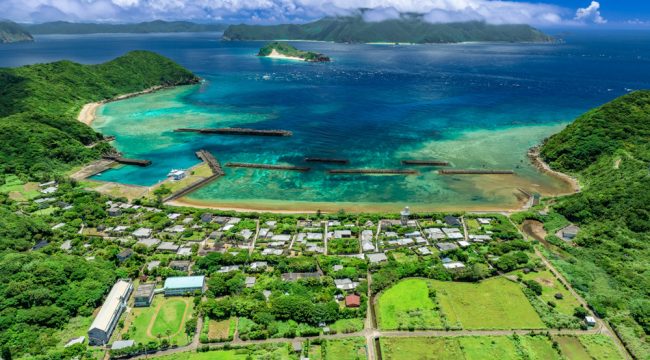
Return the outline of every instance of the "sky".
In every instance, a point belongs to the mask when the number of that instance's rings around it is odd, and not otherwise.
[[[250,23],[254,24],[293,23],[305,22],[328,16],[360,14],[359,9],[366,9],[361,13],[366,21],[378,21],[397,18],[404,12],[420,13],[427,22],[442,23],[477,20],[493,24],[524,23],[544,28],[555,27],[615,27],[650,28],[650,0],[543,0],[539,1],[507,0],[0,0],[0,17],[19,22],[35,23],[60,20],[76,22],[135,22],[159,19],[168,20],[187,20],[199,22]]]

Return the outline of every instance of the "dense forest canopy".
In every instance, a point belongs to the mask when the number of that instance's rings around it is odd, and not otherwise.
[[[371,42],[426,43],[453,43],[471,41],[522,42],[548,42],[553,40],[540,31],[527,25],[492,25],[481,22],[472,22],[435,24],[424,21],[421,17],[412,15],[404,15],[401,19],[388,20],[377,22],[365,22],[361,16],[341,17],[330,17],[306,24],[256,25],[232,25],[227,28],[222,37],[226,40],[311,40],[358,43]]]
[[[123,94],[140,91],[159,85],[176,85],[193,83],[198,80],[193,74],[165,57],[147,51],[134,51],[111,61],[97,65],[84,65],[66,61],[0,69],[0,144],[0,175],[9,173],[38,178],[74,165],[83,163],[98,157],[101,148],[91,149],[84,147],[102,137],[89,127],[76,120],[77,113],[85,103],[104,100]]]
[[[624,96],[583,115],[561,132],[548,139],[542,149],[542,155],[554,168],[574,174],[580,179],[583,188],[580,193],[559,199],[554,208],[569,220],[580,225],[581,233],[575,241],[576,246],[562,246],[569,256],[557,258],[558,264],[578,289],[584,292],[589,303],[601,316],[606,316],[625,337],[631,350],[642,358],[650,355],[650,348],[644,339],[650,332],[650,110],[650,91],[638,91]]]

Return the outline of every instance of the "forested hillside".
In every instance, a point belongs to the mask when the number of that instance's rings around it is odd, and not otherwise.
[[[220,24],[200,24],[184,21],[168,21],[157,20],[153,21],[127,24],[76,23],[61,21],[49,22],[38,24],[26,24],[23,26],[33,34],[84,34],[107,33],[165,33],[188,32],[199,32],[222,31],[226,28],[226,25]]]
[[[310,40],[359,43],[375,42],[424,43],[452,43],[472,41],[495,42],[547,42],[553,40],[540,31],[527,25],[492,25],[481,22],[474,22],[435,24],[424,21],[420,16],[406,15],[399,19],[376,22],[365,22],[361,16],[347,17],[331,17],[304,24],[287,24],[267,26],[245,25],[233,25],[227,28],[222,37],[226,40]]]
[[[582,229],[573,246],[564,244],[563,249],[569,256],[559,256],[556,261],[577,288],[586,293],[588,301],[600,315],[609,319],[624,337],[629,346],[639,358],[650,358],[650,349],[646,337],[650,332],[650,91],[638,91],[615,100],[582,116],[560,133],[551,137],[542,148],[542,155],[554,168],[577,175],[583,185],[583,192],[559,199],[555,209],[569,220],[580,225]]]
[[[18,42],[33,41],[33,38],[30,33],[26,31],[23,27],[13,22],[4,20],[0,20],[0,43],[11,43]]]
[[[176,85],[193,83],[198,80],[193,74],[170,60],[154,53],[142,51],[134,51],[107,63],[96,65],[82,65],[68,61],[0,69],[0,144],[0,175],[11,173],[38,179],[51,176],[52,172],[63,170],[98,157],[102,148],[91,149],[84,147],[102,136],[76,120],[77,113],[85,103],[108,99],[122,94],[140,91],[158,85]]]

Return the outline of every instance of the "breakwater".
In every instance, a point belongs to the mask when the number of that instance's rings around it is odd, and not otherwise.
[[[493,174],[498,175],[509,175],[514,174],[514,170],[493,170],[471,169],[447,169],[443,170],[439,170],[438,173],[442,175],[462,175],[466,174],[487,175]]]
[[[349,163],[349,160],[345,159],[328,158],[312,157],[307,157],[303,160],[306,162],[313,162],[326,163],[347,164]]]
[[[326,171],[330,174],[365,174],[388,175],[416,175],[420,173],[415,170],[390,169],[333,169]]]
[[[203,128],[199,129],[187,128],[180,128],[173,131],[176,132],[191,132],[205,134],[212,134],[235,135],[242,135],[265,136],[277,136],[286,137],[294,135],[291,131],[274,129],[266,130],[243,128]]]
[[[121,164],[130,165],[134,165],[144,167],[148,166],[152,164],[152,161],[150,160],[125,158],[120,156],[103,156],[103,158],[107,160],[111,160]]]
[[[254,163],[242,163],[230,162],[225,164],[227,167],[248,168],[262,169],[273,170],[280,170],[297,171],[306,172],[312,169],[309,167],[304,167],[285,165],[258,164]]]

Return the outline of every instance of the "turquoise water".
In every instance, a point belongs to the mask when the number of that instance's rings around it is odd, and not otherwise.
[[[312,64],[254,57],[262,42],[227,43],[192,37],[169,54],[205,79],[202,85],[174,89],[104,105],[93,125],[98,131],[118,137],[114,145],[128,156],[153,160],[149,168],[123,167],[103,173],[95,179],[150,186],[162,180],[171,168],[187,168],[198,163],[194,151],[207,148],[223,163],[231,161],[305,166],[304,156],[349,158],[351,168],[399,168],[401,159],[420,158],[449,160],[455,168],[515,169],[516,176],[440,176],[432,168],[417,168],[422,172],[415,176],[328,175],[324,171],[341,165],[312,164],[308,173],[226,168],[226,176],[190,195],[189,200],[229,207],[258,208],[395,208],[407,204],[417,208],[495,208],[516,206],[517,188],[551,194],[567,192],[566,184],[537,172],[526,159],[526,150],[556,132],[581,113],[635,88],[646,87],[650,78],[647,64],[648,44],[630,51],[614,35],[609,43],[583,36],[557,45],[503,44],[474,44],[403,46],[354,45],[300,42],[295,44],[299,48],[323,52],[333,58],[332,64]],[[295,136],[284,138],[250,137],[173,133],[179,127],[227,127],[231,126],[291,130]],[[153,41],[150,47],[165,47]]]

